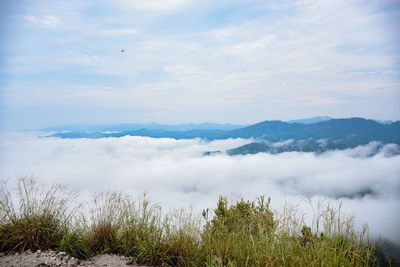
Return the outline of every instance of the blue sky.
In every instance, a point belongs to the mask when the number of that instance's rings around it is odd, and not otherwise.
[[[295,1],[241,0],[133,0],[95,1],[87,0],[71,1],[36,0],[14,1],[0,0],[0,129],[28,129],[67,124],[106,124],[127,122],[144,123],[149,122],[172,123],[198,122],[237,123],[250,123],[273,119],[285,120],[322,115],[337,117],[361,116],[367,118],[400,120],[400,33],[400,2],[391,0],[299,0]]]

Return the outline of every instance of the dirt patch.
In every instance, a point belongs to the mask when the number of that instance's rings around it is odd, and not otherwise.
[[[139,266],[132,262],[130,258],[122,256],[109,254],[97,255],[87,260],[80,260],[70,256],[64,252],[57,253],[53,251],[41,251],[39,250],[35,252],[27,251],[23,253],[18,253],[10,255],[0,254],[0,267],[70,267],[94,267],[103,266],[101,267],[110,266],[120,267],[125,266]]]

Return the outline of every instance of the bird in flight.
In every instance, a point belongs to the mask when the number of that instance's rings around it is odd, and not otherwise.
[[[121,52],[124,52],[126,50],[122,49]]]

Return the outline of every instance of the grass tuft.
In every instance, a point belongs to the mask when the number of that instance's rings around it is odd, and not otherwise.
[[[71,232],[64,234],[58,246],[57,251],[62,252],[60,251],[66,252],[72,256],[77,258],[80,259],[86,259],[93,255],[91,254],[93,253],[90,248],[90,244],[86,234],[80,231],[73,231],[75,232]]]
[[[260,197],[254,201],[242,200],[231,202],[221,196],[215,209],[203,211],[202,216],[197,216],[189,211],[181,210],[164,214],[159,206],[150,204],[144,196],[134,201],[130,196],[115,192],[104,192],[99,194],[85,206],[75,204],[76,194],[59,185],[45,185],[31,178],[22,178],[17,181],[15,194],[11,193],[3,182],[0,186],[0,251],[9,253],[27,250],[48,249],[64,251],[77,258],[84,259],[98,253],[114,253],[131,257],[136,263],[159,266],[371,266],[381,264],[384,257],[377,254],[374,246],[369,243],[367,226],[361,233],[354,231],[354,217],[344,217],[340,207],[334,208],[320,201],[314,211],[314,219],[311,225],[306,225],[302,217],[297,215],[296,207],[288,205],[279,213],[270,209],[270,201]]]
[[[94,253],[121,253],[122,249],[120,239],[120,233],[122,214],[125,204],[122,194],[118,193],[103,192],[96,196],[91,204],[90,211],[90,222],[91,224],[89,228],[88,234],[90,250]]]
[[[28,250],[49,249],[56,249],[63,236],[68,230],[70,220],[73,215],[74,211],[69,208],[76,195],[72,192],[59,185],[52,185],[48,188],[43,184],[38,183],[34,178],[26,178],[17,180],[16,189],[16,203],[13,202],[12,196],[3,183],[0,188],[0,251],[12,252]]]

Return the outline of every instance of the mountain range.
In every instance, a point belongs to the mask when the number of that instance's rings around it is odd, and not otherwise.
[[[254,139],[256,144],[251,145],[251,153],[255,153],[258,151],[270,152],[272,148],[265,143],[281,142],[287,140],[295,141],[280,147],[281,150],[296,151],[323,149],[337,148],[341,149],[366,144],[373,141],[377,141],[386,144],[391,143],[400,144],[400,121],[390,123],[386,124],[371,120],[360,118],[347,118],[345,119],[334,119],[324,120],[313,123],[306,123],[275,121],[266,121],[245,127],[228,130],[216,129],[164,130],[166,129],[141,129],[132,131],[110,132],[59,132],[46,137],[71,138],[99,138],[133,136],[143,136],[155,138],[191,139],[198,138],[209,140],[235,138]],[[273,151],[280,151],[276,149]]]
[[[98,132],[102,133],[107,132],[114,132],[135,131],[143,129],[151,130],[174,131],[206,130],[231,130],[245,127],[248,125],[228,124],[207,123],[209,122],[201,123],[173,124],[162,124],[153,122],[153,123],[142,124],[128,123],[121,124],[103,125],[68,125],[52,127],[45,128],[39,130],[45,132],[78,132],[91,133]]]

